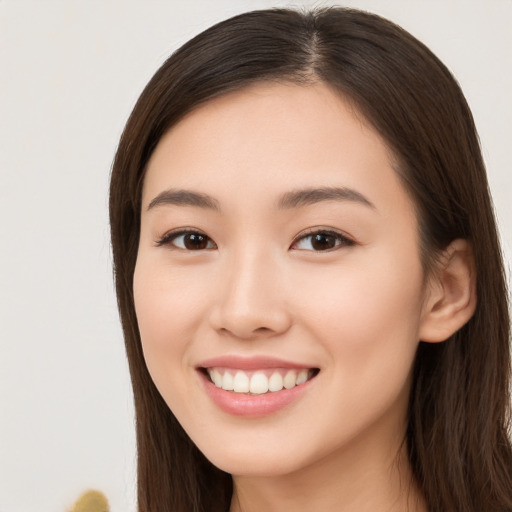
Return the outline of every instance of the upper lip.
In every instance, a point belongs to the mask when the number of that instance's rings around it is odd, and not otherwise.
[[[314,366],[286,360],[269,356],[262,356],[244,357],[232,355],[210,358],[198,364],[198,368],[210,368],[217,367],[230,368],[244,370],[254,370],[270,368],[280,368],[303,369],[307,369],[314,368]]]

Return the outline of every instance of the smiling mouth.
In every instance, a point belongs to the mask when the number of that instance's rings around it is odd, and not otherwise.
[[[258,395],[277,392],[299,386],[314,378],[319,372],[318,368],[304,369],[285,369],[275,368],[262,370],[246,371],[240,369],[213,367],[202,369],[212,383],[218,388],[240,394]]]

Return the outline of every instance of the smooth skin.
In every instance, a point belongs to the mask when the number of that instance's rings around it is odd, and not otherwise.
[[[144,182],[139,250],[134,278],[135,304],[147,366],[159,391],[193,441],[212,463],[233,475],[235,489],[230,512],[275,511],[426,511],[426,505],[411,476],[403,443],[413,361],[419,341],[442,342],[469,319],[475,308],[474,275],[469,245],[457,239],[445,252],[435,273],[425,277],[420,258],[417,220],[413,204],[395,171],[393,155],[377,132],[345,101],[323,84],[307,86],[261,83],[210,101],[192,112],[163,136],[150,160]],[[276,357],[321,370],[300,398],[278,412],[256,419],[224,413],[206,393],[197,366],[207,359],[226,355]],[[321,188],[313,200],[286,201],[293,192]],[[169,192],[186,190],[209,198],[201,201],[182,194],[180,200],[161,200]]]

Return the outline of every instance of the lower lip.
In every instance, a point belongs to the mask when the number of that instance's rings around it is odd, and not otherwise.
[[[297,400],[310,388],[311,384],[315,377],[293,388],[274,392],[269,392],[258,395],[253,395],[238,393],[224,390],[215,386],[208,377],[199,371],[206,391],[215,404],[223,411],[236,416],[255,417],[260,417],[276,413]]]

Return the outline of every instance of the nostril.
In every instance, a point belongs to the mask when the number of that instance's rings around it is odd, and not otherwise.
[[[270,329],[266,327],[260,327],[254,330],[254,332],[260,333],[264,333],[271,332],[271,329]]]
[[[278,332],[273,329],[268,327],[264,327],[252,328],[250,326],[238,325],[233,324],[233,325],[227,327],[223,327],[218,331],[221,333],[228,336],[232,336],[236,338],[247,340],[255,340],[261,338],[269,337],[278,333]]]

